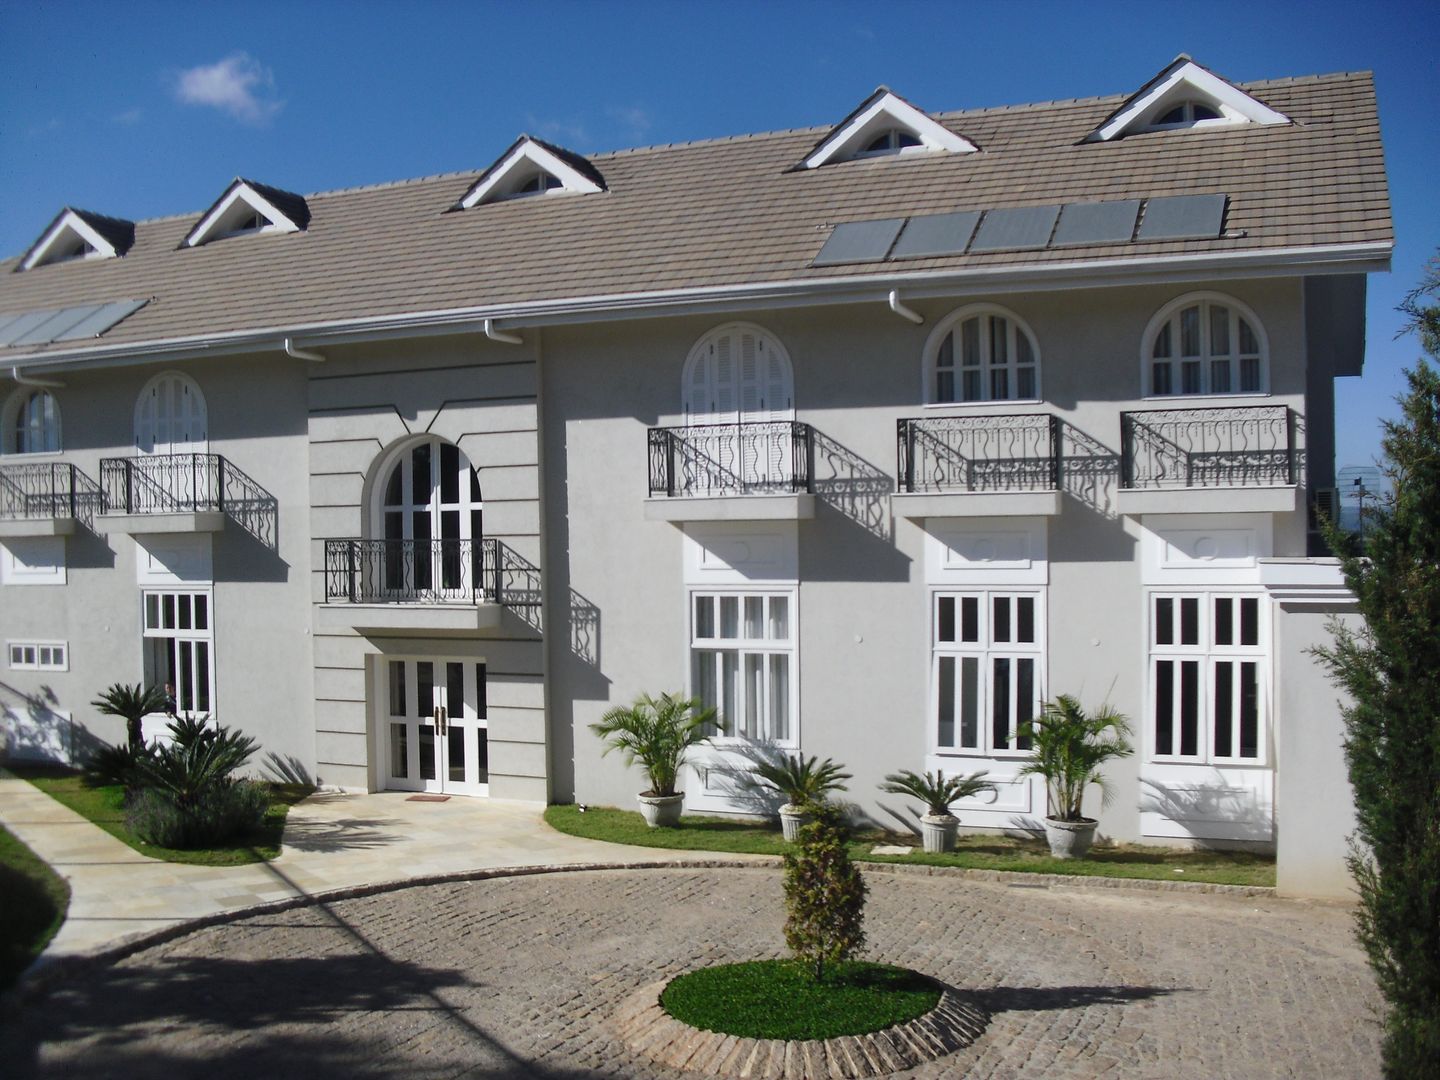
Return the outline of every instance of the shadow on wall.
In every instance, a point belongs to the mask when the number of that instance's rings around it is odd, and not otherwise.
[[[107,744],[82,725],[75,723],[67,712],[57,710],[58,698],[48,685],[29,695],[6,683],[0,683],[0,740],[0,757],[6,761],[77,766]]]
[[[1161,816],[1197,840],[1208,842],[1220,838],[1203,835],[1205,825],[1222,826],[1228,832],[1244,833],[1228,838],[1251,841],[1270,842],[1275,838],[1270,816],[1259,802],[1256,791],[1227,784],[1216,770],[1213,782],[1198,782],[1181,787],[1170,786],[1142,777],[1139,811]]]
[[[268,751],[262,767],[270,776],[276,782],[315,789],[318,785],[316,779],[301,761],[292,755],[283,757],[273,751]]]
[[[1061,486],[1065,492],[1103,517],[1112,518],[1117,516],[1114,507],[1115,493],[1120,477],[1121,455],[1080,429],[1061,420]]]
[[[894,490],[894,482],[889,472],[879,468],[819,431],[813,430],[814,451],[812,462],[814,492],[818,500],[825,503],[878,539],[889,541],[892,535],[890,496]]]

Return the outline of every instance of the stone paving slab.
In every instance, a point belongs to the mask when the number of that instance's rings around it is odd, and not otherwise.
[[[618,1030],[626,1003],[641,988],[699,966],[782,954],[780,874],[771,868],[723,868],[537,872],[403,888],[229,919],[37,989],[0,1018],[0,1056],[11,1076],[199,1078],[433,1077],[674,1080],[688,1076],[631,1052]],[[869,874],[868,957],[923,970],[965,994],[991,1021],[971,1046],[898,1074],[906,1077],[1047,1078],[1378,1077],[1378,997],[1344,907],[1223,894],[1034,888],[945,876]],[[802,1049],[729,1060],[730,1075],[765,1076],[803,1067]]]

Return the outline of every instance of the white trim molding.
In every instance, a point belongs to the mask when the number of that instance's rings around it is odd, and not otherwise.
[[[832,161],[847,160],[867,155],[863,148],[880,135],[891,129],[907,132],[918,140],[919,146],[895,149],[893,153],[936,151],[958,153],[976,152],[979,148],[962,136],[947,129],[915,106],[885,87],[880,87],[848,117],[833,129],[802,162],[801,168],[814,169]]]
[[[230,188],[184,239],[183,246],[194,247],[226,236],[256,233],[288,233],[300,231],[301,225],[293,220],[244,180],[236,179]],[[257,216],[268,223],[257,228],[245,224]]]
[[[483,174],[459,202],[458,209],[464,209],[524,194],[519,190],[539,173],[558,181],[558,186],[541,189],[534,194],[590,194],[605,190],[599,184],[569,163],[551,148],[530,136],[523,134],[514,146]]]
[[[1102,142],[1145,131],[1178,128],[1201,130],[1254,123],[1264,125],[1289,124],[1289,119],[1182,54],[1127,101],[1098,128],[1085,138],[1084,142]],[[1200,102],[1219,114],[1217,118],[1193,120],[1180,124],[1157,124],[1158,118],[1176,106],[1188,102]]]
[[[72,209],[66,208],[23,260],[19,269],[26,270],[49,263],[72,260],[90,260],[112,258],[120,254],[116,247]],[[83,246],[77,254],[73,250],[77,242]]]

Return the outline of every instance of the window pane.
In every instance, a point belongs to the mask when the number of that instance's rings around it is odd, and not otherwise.
[[[990,361],[993,367],[1008,364],[1009,347],[1008,321],[1002,317],[991,316],[989,321],[990,339]]]
[[[477,744],[477,771],[475,779],[476,783],[488,783],[488,731],[483,728],[475,729],[475,736]]]
[[[1016,391],[1016,397],[1023,399],[1035,398],[1037,394],[1035,379],[1035,369],[1031,367],[1023,367],[1017,370],[1016,377],[1017,382]]]
[[[194,597],[194,625],[197,630],[208,630],[208,597],[201,594]]]
[[[1240,703],[1240,743],[1239,756],[1243,758],[1258,758],[1258,711],[1259,695],[1258,664],[1254,662],[1243,662],[1241,666]]]
[[[1172,356],[1171,343],[1171,323],[1167,321],[1156,337],[1152,353],[1152,357],[1157,359],[1168,358]],[[1162,365],[1156,365],[1157,369]]]
[[[1233,683],[1234,665],[1230,662],[1218,662],[1215,667],[1214,730],[1214,752],[1219,757],[1231,757],[1233,752],[1232,741],[1233,707],[1234,688]]]
[[[416,663],[417,684],[416,701],[416,715],[420,717],[432,717],[435,706],[434,697],[434,672],[433,663],[428,661]]]
[[[1184,361],[1181,365],[1182,386],[1180,391],[1185,394],[1198,394],[1202,392],[1201,381],[1201,363],[1197,361]]]
[[[1181,598],[1180,605],[1181,612],[1180,645],[1196,645],[1200,644],[1199,633],[1199,615],[1200,603],[1199,598]]]
[[[756,654],[748,654],[744,656],[745,688],[745,717],[742,734],[752,738],[763,738],[765,734],[763,724],[764,708],[763,675],[763,657]]]
[[[1239,344],[1241,353],[1247,355],[1258,355],[1259,351],[1258,339],[1249,323],[1243,318],[1238,318]]]
[[[695,620],[694,637],[704,639],[714,638],[714,598],[709,596],[701,596],[697,595],[694,599],[695,611]]]
[[[1230,317],[1228,309],[1221,305],[1210,305],[1210,352],[1212,356],[1227,356],[1231,354],[1230,337]]]
[[[1024,643],[1034,643],[1036,639],[1034,623],[1035,601],[1034,597],[1017,597],[1016,602],[1017,624],[1016,641]]]
[[[780,641],[788,641],[790,636],[788,621],[788,597],[770,597],[769,602],[769,636],[771,640]]]
[[[1163,597],[1156,599],[1155,608],[1154,641],[1156,645],[1168,645],[1173,644],[1173,617],[1174,602],[1172,598]]]
[[[775,740],[786,741],[790,740],[789,675],[789,656],[782,654],[774,654],[769,657],[770,704],[771,735]]]
[[[726,639],[736,639],[739,635],[739,598],[734,596],[723,596],[718,598],[720,611],[720,637]]]
[[[488,703],[487,666],[481,663],[476,665],[476,706],[478,719],[488,719]]]
[[[703,708],[719,710],[719,703],[716,676],[718,654],[710,651],[696,651],[693,658],[692,685],[695,693],[700,699]]]
[[[388,506],[397,506],[402,504],[403,498],[402,486],[403,482],[403,462],[397,464],[391,472],[386,486],[384,503]]]
[[[466,781],[465,762],[465,728],[452,726],[446,732],[448,775],[449,782],[462,782]]]
[[[1035,361],[1033,352],[1028,337],[1017,328],[1015,333],[1016,355],[1016,363],[1020,365],[1033,365]]]
[[[193,679],[194,669],[193,643],[188,641],[179,641],[178,646],[178,659],[176,664],[178,679],[175,685],[175,693],[178,711],[182,713],[192,712],[196,710]]]
[[[1231,364],[1228,360],[1211,360],[1211,385],[1210,389],[1212,393],[1231,393]]]
[[[996,642],[1011,642],[1011,597],[997,596],[992,599],[992,640]]]
[[[1152,368],[1152,393],[1156,395],[1168,395],[1173,393],[1171,364],[1167,363],[1155,363]]]
[[[979,718],[980,670],[978,657],[962,657],[961,662],[960,711],[960,745],[965,748],[979,748]]]
[[[1240,603],[1241,626],[1240,631],[1240,643],[1245,646],[1258,646],[1258,624],[1259,602],[1258,598],[1241,598]]]
[[[1174,662],[1165,660],[1156,662],[1155,673],[1155,729],[1156,751],[1157,755],[1171,755],[1173,751],[1173,724]]]
[[[196,681],[195,688],[196,708],[203,713],[209,713],[212,708],[209,685],[210,677],[210,667],[209,656],[210,646],[208,642],[195,642],[195,653]]]
[[[743,718],[739,716],[737,688],[739,672],[738,655],[732,652],[718,653],[720,665],[719,705],[721,718],[726,721],[729,735],[742,735]]]
[[[1016,704],[1015,724],[1017,731],[1021,724],[1033,719],[1035,700],[1034,659],[1018,658],[1016,661],[1017,673]],[[1016,748],[1023,751],[1031,749],[1031,740],[1027,737],[1016,737]]]
[[[955,726],[954,708],[955,700],[955,657],[941,656],[938,662],[937,708],[938,714],[938,745],[942,747],[955,747]]]
[[[748,596],[744,598],[745,638],[751,640],[761,640],[764,636],[764,597]]]
[[[964,371],[963,376],[963,387],[962,401],[975,401],[982,400],[980,372],[976,371]]]
[[[1240,391],[1247,393],[1260,392],[1260,366],[1257,358],[1245,358],[1240,361]]]
[[[412,453],[412,482],[411,505],[420,506],[429,503],[431,494],[431,448],[427,443],[414,447]]]
[[[445,444],[440,447],[440,465],[441,501],[450,504],[459,503],[459,490],[460,472],[458,447],[450,444]]]
[[[980,325],[978,317],[966,320],[961,326],[961,353],[962,365],[967,367],[980,366],[980,350],[979,337]]]
[[[1200,310],[1199,305],[1187,308],[1180,313],[1180,341],[1182,357],[1198,357],[1201,353],[1200,326]]]
[[[391,716],[407,716],[406,704],[405,665],[402,661],[391,661],[388,666],[389,670],[389,710]]]
[[[1008,368],[994,368],[991,372],[991,400],[1004,400],[1009,398],[1008,379]]]
[[[947,333],[941,344],[936,357],[936,369],[954,368],[954,332]]]
[[[1196,756],[1198,751],[1200,679],[1200,666],[1198,661],[1182,661],[1181,666],[1181,683],[1180,748],[1179,753],[1183,756]]]
[[[938,600],[937,625],[937,640],[943,642],[955,642],[955,598],[942,596]]]
[[[1233,600],[1229,598],[1216,598],[1214,608],[1214,641],[1216,645],[1233,645]]]
[[[1009,739],[1011,727],[1010,658],[997,657],[992,660],[992,708],[991,712],[993,748],[997,750],[1009,749]]]
[[[961,640],[965,642],[979,642],[978,620],[979,616],[979,597],[962,597],[961,602]]]
[[[459,662],[446,662],[446,706],[447,712],[450,716],[464,718],[464,665]]]
[[[180,629],[190,629],[192,620],[191,615],[192,609],[191,596],[187,594],[181,594],[178,598],[178,625]]]
[[[435,727],[431,724],[420,724],[419,729],[418,751],[421,780],[436,780],[435,741]]]
[[[953,371],[941,371],[936,374],[936,401],[941,402],[952,402],[955,398],[955,384]]]
[[[159,618],[159,597],[155,594],[147,594],[145,598],[145,629],[158,629],[160,625]]]
[[[393,778],[404,779],[408,777],[409,771],[407,725],[403,723],[391,723],[390,728],[390,774]]]
[[[174,629],[176,625],[175,598],[174,594],[163,594],[161,601],[161,609],[162,627],[166,629]]]

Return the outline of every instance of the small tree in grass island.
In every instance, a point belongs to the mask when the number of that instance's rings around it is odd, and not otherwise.
[[[846,831],[837,808],[822,805],[815,809],[816,819],[800,828],[797,851],[785,854],[784,886],[788,916],[784,928],[786,942],[797,960],[811,967],[817,980],[823,978],[826,963],[835,965],[851,958],[863,948],[865,939],[863,924],[867,887],[846,849]]]

